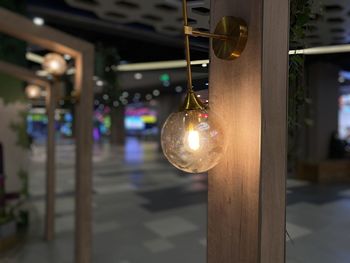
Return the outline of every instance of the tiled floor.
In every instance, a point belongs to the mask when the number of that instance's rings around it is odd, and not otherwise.
[[[106,144],[94,145],[94,202],[94,263],[197,263],[206,262],[206,197],[207,183],[205,175],[188,176],[181,173],[169,165],[158,151],[158,147],[153,143],[142,143],[132,138],[127,141],[125,151]],[[328,187],[312,185],[297,180],[288,180],[287,230],[293,241],[287,240],[287,263],[350,263],[350,186],[336,186]],[[42,241],[44,204],[44,170],[45,148],[41,146],[34,147],[30,181],[32,217],[30,233],[24,245],[9,253],[0,257],[0,262],[17,263],[64,263],[73,262],[74,178],[74,147],[70,144],[60,144],[57,151],[57,192],[56,239],[50,243]]]

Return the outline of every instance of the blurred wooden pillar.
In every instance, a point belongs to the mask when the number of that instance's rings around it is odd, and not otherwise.
[[[4,152],[2,142],[0,142],[0,217],[4,217],[6,213],[6,207],[5,209],[6,204],[5,183],[5,177]]]
[[[76,108],[76,172],[76,211],[75,256],[75,263],[88,263],[92,261],[92,166],[92,124],[93,90],[94,52],[94,46],[87,42],[47,26],[36,26],[32,21],[27,18],[11,12],[3,8],[0,8],[0,32],[4,33],[17,38],[40,46],[57,53],[70,55],[76,61],[75,88],[75,93],[79,98]]]
[[[317,62],[315,63],[309,63],[306,68],[307,74],[307,84],[309,91],[309,95],[312,100],[312,115],[313,125],[305,127],[306,138],[301,142],[301,146],[305,149],[305,155],[301,157],[307,162],[316,164],[326,160],[330,157],[329,145],[332,135],[332,133],[338,131],[339,98],[339,89],[337,88],[339,85],[338,79],[341,68],[337,65],[323,62]]]
[[[46,110],[48,119],[47,130],[47,150],[46,173],[47,174],[46,181],[46,200],[45,233],[45,238],[49,241],[53,240],[55,232],[55,194],[56,176],[55,153],[55,115],[56,103],[57,85],[56,81],[52,86],[46,89],[47,94],[46,99]]]
[[[52,240],[54,236],[54,229],[55,207],[55,134],[54,118],[55,112],[55,95],[56,89],[47,81],[37,76],[32,72],[24,68],[2,61],[0,61],[0,72],[1,72],[27,82],[33,84],[40,86],[45,89],[47,93],[46,100],[46,111],[48,119],[47,134],[47,149],[46,172],[46,199],[45,222],[45,240]]]
[[[75,232],[75,263],[87,263],[92,262],[92,226],[93,222],[92,217],[92,139],[93,117],[93,90],[94,58],[94,50],[93,46],[88,46],[81,55],[76,57],[76,71],[75,82],[77,94],[79,94],[79,100],[76,106],[76,137],[76,189]]]
[[[112,145],[124,145],[125,141],[125,129],[124,125],[125,111],[125,106],[120,104],[117,108],[113,107],[111,111],[111,136],[110,140]]]
[[[210,108],[223,117],[228,149],[222,163],[209,172],[208,217],[208,263],[281,263],[285,261],[285,204],[287,109],[288,54],[289,4],[288,0],[211,0],[211,25],[212,31],[222,16],[234,16],[241,17],[248,23],[249,31],[247,47],[239,59],[232,61],[225,61],[217,59],[211,50],[210,81]]]

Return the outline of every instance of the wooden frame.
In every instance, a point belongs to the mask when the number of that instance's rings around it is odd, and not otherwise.
[[[285,203],[287,120],[288,44],[289,20],[289,0],[211,0],[211,21],[213,26],[224,16],[234,16],[243,18],[248,24],[249,35],[247,45],[240,58],[231,62],[217,59],[211,50],[210,87],[210,94],[211,109],[225,120],[225,130],[227,137],[227,151],[222,162],[209,173],[208,210],[208,263],[281,263],[285,261]]]
[[[79,96],[79,100],[76,105],[76,209],[75,213],[76,217],[75,222],[75,263],[87,263],[91,262],[92,250],[92,114],[93,96],[94,48],[92,44],[49,27],[45,26],[35,26],[32,21],[24,17],[13,13],[3,8],[0,8],[0,32],[4,33],[16,38],[32,43],[61,54],[69,54],[75,61],[76,72],[75,75],[75,92]]]
[[[6,74],[35,85],[45,88],[47,93],[46,98],[46,110],[48,118],[47,147],[46,175],[46,199],[45,222],[45,239],[49,241],[53,239],[55,226],[54,227],[55,211],[55,141],[54,142],[55,135],[55,128],[54,124],[55,122],[54,118],[55,114],[55,91],[52,86],[49,82],[37,76],[30,71],[24,68],[6,62],[0,61],[0,72]]]

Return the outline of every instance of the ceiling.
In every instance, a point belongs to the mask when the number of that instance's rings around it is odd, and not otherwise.
[[[119,0],[114,1],[108,0],[28,0],[28,12],[31,17],[38,16],[44,18],[46,24],[94,43],[100,42],[117,47],[120,53],[121,59],[130,62],[142,62],[151,61],[184,59],[184,54],[182,32],[181,0]],[[202,7],[202,5],[207,5],[209,0],[201,1],[195,1],[191,0],[189,4],[191,18],[189,23],[204,30],[208,28],[208,22],[209,16],[208,9]],[[208,59],[208,39],[194,38],[191,39],[192,49],[191,51],[192,59]]]
[[[120,43],[121,49],[126,46],[129,48],[142,42],[155,44],[158,51],[166,56],[162,45],[168,48],[174,48],[178,54],[173,55],[178,57],[184,55],[178,51],[182,49],[182,0],[176,0],[60,0],[28,0],[28,9],[32,15],[39,15],[47,19],[49,23],[62,28],[66,31],[71,31],[92,41],[100,40],[112,43]],[[314,0],[314,10],[317,14],[310,24],[306,41],[309,46],[317,46],[350,43],[350,1],[340,0]],[[209,29],[210,0],[188,0],[189,21],[192,26],[205,31]],[[208,42],[199,38],[192,38],[193,47],[205,54]],[[134,44],[135,40],[140,41]],[[76,29],[80,29],[78,33]],[[129,56],[134,60],[133,56]]]
[[[115,1],[97,0],[65,0],[69,5],[92,12],[98,17],[103,20],[110,21],[128,26],[137,26],[142,27],[146,30],[155,31],[160,34],[172,36],[179,36],[182,32],[182,17],[181,10],[182,0],[119,0]],[[350,42],[350,1],[338,0],[317,0],[313,1],[315,17],[310,23],[309,30],[306,41],[309,46],[317,46],[343,44]],[[189,21],[192,26],[204,30],[209,30],[210,0],[193,0],[188,2],[188,7]]]
[[[116,46],[119,51],[122,60],[129,62],[141,62],[184,59],[182,31],[182,0],[49,0],[28,0],[28,10],[30,16],[39,16],[44,18],[47,24],[74,35],[85,39],[93,43],[102,42],[108,45]],[[314,0],[314,9],[317,14],[310,24],[306,41],[309,47],[318,46],[342,44],[350,43],[350,1],[342,0]],[[189,21],[192,26],[206,31],[209,27],[210,0],[188,0]],[[208,59],[208,40],[199,38],[191,38],[191,59]],[[322,60],[340,64],[343,69],[350,69],[348,54],[335,54],[333,55],[323,55]],[[137,86],[132,74],[125,74],[123,83],[129,83]],[[159,85],[159,79],[155,76],[154,84],[150,83],[149,87]],[[322,56],[312,56],[309,60],[321,59]],[[144,81],[149,78],[146,73]],[[183,83],[186,77],[183,73]]]
[[[100,19],[126,25],[127,26],[134,26],[144,28],[144,30],[155,31],[167,35],[173,35],[178,36],[182,34],[182,0],[118,0],[114,1],[98,0],[64,0],[70,5],[77,8],[90,11],[96,14]],[[193,0],[188,2],[188,12],[190,25],[205,30],[209,29],[210,0]]]

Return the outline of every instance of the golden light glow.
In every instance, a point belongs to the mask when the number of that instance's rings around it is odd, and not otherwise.
[[[200,148],[200,137],[198,131],[193,130],[191,129],[188,134],[187,141],[188,145],[191,150],[196,151]]]
[[[67,69],[67,65],[65,60],[61,55],[54,53],[47,53],[49,54],[45,55],[42,65],[43,69],[49,73],[56,76],[60,76],[64,74],[65,73]]]
[[[41,91],[40,87],[39,87],[35,85],[28,85],[25,90],[26,96],[30,99],[36,99],[40,97],[41,95]]]

